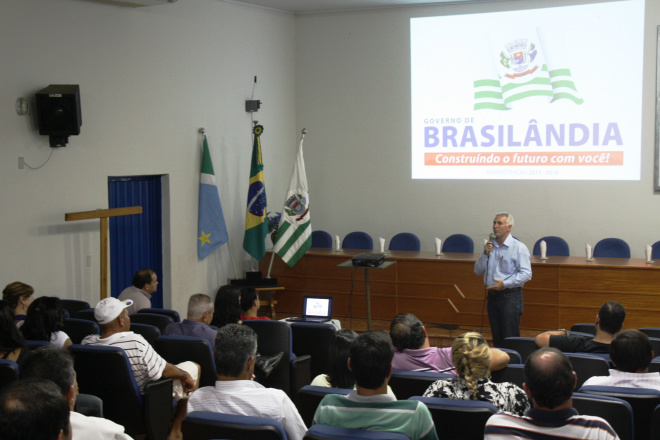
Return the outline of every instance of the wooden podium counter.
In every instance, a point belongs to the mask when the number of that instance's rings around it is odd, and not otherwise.
[[[547,260],[532,256],[533,278],[524,287],[524,307],[521,328],[540,330],[567,328],[578,322],[594,322],[599,307],[606,301],[613,300],[620,302],[628,312],[623,328],[660,327],[660,262],[648,263],[641,259],[598,258],[589,263],[582,257],[551,257]],[[489,327],[485,305],[485,290],[482,279],[473,272],[474,263],[480,254],[447,253],[441,256],[428,252],[387,251],[387,259],[396,260],[396,264],[386,270],[371,272],[370,284],[373,319],[390,320],[400,312],[410,312],[429,323],[457,324],[463,327],[479,327],[484,313],[484,326]],[[289,268],[279,257],[275,257],[271,274],[287,292],[278,297],[278,313],[300,315],[303,295],[321,295],[334,297],[333,316],[339,319],[349,316],[350,292],[353,291],[351,317],[366,318],[364,270],[340,268],[336,266],[362,251],[356,250],[336,251],[312,248],[293,268]],[[269,254],[261,263],[260,270],[266,274],[270,258]],[[459,313],[452,308],[447,299],[455,305]]]

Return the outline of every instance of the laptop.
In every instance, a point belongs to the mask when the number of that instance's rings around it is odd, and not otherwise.
[[[327,322],[332,320],[332,307],[333,297],[304,296],[303,301],[303,310],[302,317],[296,317],[288,318],[288,321],[299,322]]]

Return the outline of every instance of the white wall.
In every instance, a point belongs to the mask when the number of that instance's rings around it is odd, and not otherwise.
[[[108,207],[107,175],[169,174],[171,247],[163,250],[171,265],[171,272],[160,276],[166,281],[165,304],[184,312],[190,293],[212,293],[233,274],[227,245],[200,263],[196,251],[198,186],[201,156],[198,128],[206,128],[226,219],[230,232],[230,244],[240,275],[249,265],[242,245],[251,149],[251,116],[244,111],[244,100],[251,97],[254,75],[258,76],[255,98],[263,101],[262,108],[254,117],[266,126],[262,141],[270,206],[281,206],[295,153],[299,129],[295,126],[294,75],[295,20],[292,15],[213,0],[183,0],[173,4],[133,9],[80,0],[5,0],[0,15],[0,53],[2,57],[0,104],[0,226],[0,287],[18,279],[34,286],[37,294],[83,299],[96,303],[99,293],[99,221],[64,222],[64,213]],[[68,147],[55,150],[49,162],[40,170],[18,169],[19,155],[32,167],[44,163],[51,151],[47,136],[39,136],[31,116],[17,116],[13,102],[22,95],[33,100],[34,92],[50,84],[80,84],[83,122],[80,136],[70,137]],[[86,268],[86,256],[92,255],[93,267]]]
[[[655,113],[656,28],[660,23],[660,2],[648,0],[646,6],[641,180],[623,182],[410,180],[410,76],[409,21],[411,17],[458,14],[571,4],[567,1],[521,0],[520,1],[405,8],[349,13],[305,15],[296,17],[296,108],[298,125],[309,129],[305,153],[314,227],[342,236],[356,229],[389,239],[398,232],[407,231],[419,234],[425,251],[434,250],[433,238],[460,232],[470,235],[478,246],[490,231],[493,213],[509,210],[516,219],[514,234],[531,248],[536,240],[543,235],[561,235],[568,241],[573,255],[583,255],[585,241],[594,244],[604,237],[619,237],[629,242],[634,258],[643,258],[644,245],[660,240],[660,198],[653,191],[653,166]],[[445,44],[460,44],[459,40]]]

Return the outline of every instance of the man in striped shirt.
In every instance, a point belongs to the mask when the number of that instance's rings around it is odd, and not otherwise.
[[[542,438],[547,440],[555,438],[562,439],[609,440],[619,439],[618,435],[603,418],[592,416],[581,416],[572,406],[572,394],[577,382],[577,377],[568,358],[556,348],[544,347],[531,354],[525,363],[523,388],[533,401],[533,407],[526,412],[524,416],[518,416],[507,413],[499,413],[491,416],[486,425],[484,439],[489,440],[534,439]]]
[[[176,413],[171,432],[172,439],[180,436],[180,425],[186,414],[186,397],[198,387],[199,371],[199,365],[192,362],[185,362],[176,366],[164,360],[141,335],[133,333],[130,329],[130,318],[127,309],[133,304],[132,300],[121,301],[113,297],[102,299],[95,307],[94,315],[101,328],[101,335],[89,335],[82,340],[82,345],[99,345],[120,347],[125,351],[132,369],[135,380],[141,392],[144,392],[144,388],[147,382],[164,378],[174,378],[174,391],[175,397],[178,401]],[[98,380],[102,380],[101,373]]]
[[[382,330],[363,333],[355,340],[351,348],[348,363],[349,368],[353,373],[356,383],[356,390],[347,395],[327,395],[321,402],[314,416],[314,424],[319,424],[376,431],[384,431],[401,433],[407,435],[413,440],[437,440],[438,436],[428,408],[421,402],[413,400],[405,400],[397,401],[395,397],[387,394],[387,386],[392,370],[392,361],[394,353],[390,336]]]
[[[191,395],[188,402],[188,412],[199,411],[209,411],[226,414],[253,416],[271,418],[281,423],[289,440],[301,440],[307,429],[294,404],[283,390],[267,388],[253,380],[256,360],[259,356],[257,352],[257,335],[249,326],[235,324],[228,324],[219,329],[216,337],[214,354],[218,376],[215,386],[208,386],[200,388]]]

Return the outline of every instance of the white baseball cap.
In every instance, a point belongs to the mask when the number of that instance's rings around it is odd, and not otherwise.
[[[99,324],[105,324],[109,323],[118,317],[124,309],[128,308],[133,304],[133,300],[127,300],[121,301],[114,297],[110,297],[102,300],[94,307],[94,314],[95,318]]]

